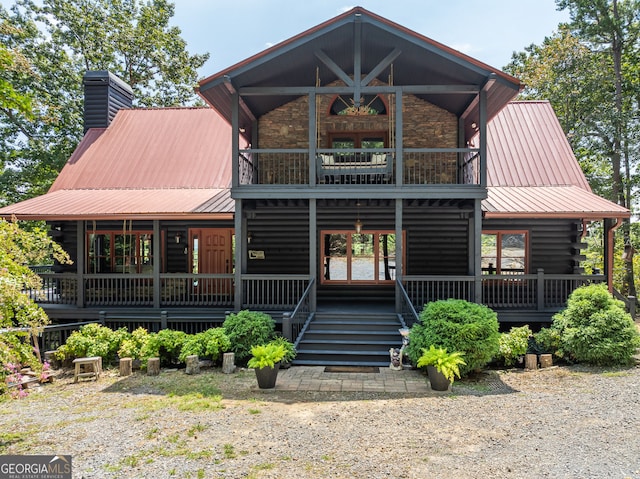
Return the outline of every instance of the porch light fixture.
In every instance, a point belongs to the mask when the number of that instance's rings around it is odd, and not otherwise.
[[[175,236],[175,240],[176,244],[179,244],[181,241],[182,235],[179,231]]]
[[[360,205],[359,200],[356,204],[357,208],[357,217],[356,221],[354,225],[356,233],[359,234],[361,233],[363,225],[359,217],[359,209]]]
[[[247,244],[251,244],[253,237],[252,233],[250,232],[248,232],[247,235]]]

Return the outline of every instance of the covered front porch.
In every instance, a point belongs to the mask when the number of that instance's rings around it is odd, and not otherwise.
[[[342,287],[339,297],[328,295],[318,299],[317,282],[306,275],[241,275],[242,301],[238,309],[234,305],[235,291],[234,275],[228,274],[161,274],[159,287],[155,287],[157,282],[152,275],[139,274],[119,275],[77,275],[70,273],[39,273],[43,280],[43,289],[28,291],[30,297],[44,307],[55,305],[57,310],[85,308],[105,310],[129,311],[133,314],[147,310],[174,309],[182,308],[194,311],[200,309],[224,311],[242,309],[289,312],[302,306],[306,313],[346,302],[357,304],[366,309],[367,304],[376,305],[383,301],[397,312],[407,315],[409,305],[418,313],[428,302],[450,299],[461,299],[484,304],[500,314],[516,311],[523,317],[528,313],[544,313],[549,321],[553,313],[564,307],[570,293],[580,285],[605,282],[605,275],[568,275],[546,274],[540,269],[535,274],[513,275],[450,276],[444,275],[422,276],[405,276],[391,288],[396,297],[378,294],[373,286],[368,298],[362,295],[362,288]],[[408,323],[414,319],[407,317]]]

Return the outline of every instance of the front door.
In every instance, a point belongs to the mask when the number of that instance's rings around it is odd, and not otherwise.
[[[321,268],[322,273],[321,284],[393,284],[395,280],[396,248],[396,238],[395,231],[364,231],[357,233],[350,231],[321,231],[321,238],[323,252]]]
[[[191,268],[192,273],[204,275],[213,274],[233,274],[233,230],[228,228],[203,228],[201,229],[190,229]],[[196,286],[197,294],[202,298],[213,295],[227,295],[232,294],[232,278],[208,278],[204,277],[197,280]]]

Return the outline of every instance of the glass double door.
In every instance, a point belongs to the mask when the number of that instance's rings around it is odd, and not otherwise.
[[[323,231],[321,235],[322,255],[322,276],[321,283],[326,284],[377,284],[392,283],[395,279],[396,257],[396,234],[391,231],[365,231],[358,233],[351,231]]]

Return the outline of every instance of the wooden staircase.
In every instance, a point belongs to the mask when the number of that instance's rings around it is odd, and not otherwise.
[[[305,332],[298,345],[296,358],[292,365],[343,366],[388,366],[390,363],[389,348],[400,348],[402,344],[402,338],[398,330],[403,326],[394,312],[339,312],[319,311]]]

